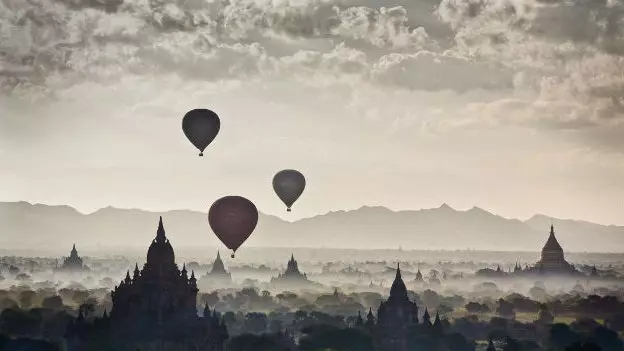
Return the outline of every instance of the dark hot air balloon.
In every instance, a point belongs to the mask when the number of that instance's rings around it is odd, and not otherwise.
[[[282,170],[275,175],[273,179],[273,186],[274,190],[283,203],[287,206],[287,211],[290,212],[293,204],[298,199],[305,189],[306,183],[305,177],[299,172],[295,170]]]
[[[216,113],[207,109],[194,109],[185,114],[183,118],[182,125],[184,133],[189,140],[200,152],[199,157],[203,156],[203,152],[208,145],[215,139],[220,129],[220,119]]]
[[[232,259],[236,251],[246,240],[253,233],[258,221],[258,212],[256,206],[246,198],[238,196],[226,196],[214,202],[209,211],[208,216],[209,223],[213,231],[216,235],[229,249],[233,250]]]

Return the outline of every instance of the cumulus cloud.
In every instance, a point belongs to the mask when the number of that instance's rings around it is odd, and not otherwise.
[[[0,8],[0,86],[4,94],[16,96],[50,94],[82,81],[113,82],[126,75],[151,76],[174,73],[186,79],[207,81],[293,80],[312,85],[350,84],[355,89],[361,82],[385,91],[395,90],[440,92],[449,90],[459,95],[489,90],[490,100],[469,102],[463,110],[472,112],[467,123],[487,122],[490,114],[506,116],[495,122],[554,128],[584,128],[603,123],[619,123],[622,119],[624,22],[618,14],[624,13],[624,3],[618,0],[590,2],[582,1],[452,0],[408,2],[366,2],[329,0],[275,1],[247,0],[125,0],[2,0]]]

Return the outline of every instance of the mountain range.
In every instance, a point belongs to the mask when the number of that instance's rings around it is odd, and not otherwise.
[[[374,249],[380,248],[434,250],[450,250],[539,251],[547,238],[551,223],[555,225],[556,236],[566,252],[624,252],[624,227],[602,225],[581,221],[557,219],[542,215],[536,215],[525,221],[504,218],[477,207],[462,212],[444,204],[438,208],[403,211],[393,211],[383,207],[364,207],[354,210],[333,212],[292,222],[285,221],[275,216],[260,214],[258,227],[244,245],[248,247],[284,247]],[[122,209],[107,207],[90,214],[83,214],[69,206],[55,206],[22,202],[0,202],[0,247],[4,249],[45,248],[66,250],[73,242],[82,247],[133,248],[144,250],[155,235],[159,216],[162,216],[167,234],[173,245],[179,247],[222,247],[208,226],[206,213],[187,210],[176,210],[160,213],[134,209]]]

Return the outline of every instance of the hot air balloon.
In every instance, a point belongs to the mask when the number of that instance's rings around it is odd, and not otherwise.
[[[226,196],[214,202],[209,211],[208,218],[210,226],[216,235],[229,249],[233,250],[231,257],[233,258],[236,251],[246,240],[253,233],[258,221],[258,212],[256,206],[246,198],[238,196]]]
[[[278,196],[287,207],[287,211],[290,212],[293,204],[298,199],[305,189],[306,183],[305,177],[299,172],[295,170],[282,170],[275,175],[273,179],[273,186],[274,190]]]
[[[208,145],[215,139],[220,129],[220,119],[216,113],[207,109],[195,109],[186,113],[184,117],[183,116],[182,127],[184,133],[189,140],[200,152],[199,157],[203,156],[203,152]]]

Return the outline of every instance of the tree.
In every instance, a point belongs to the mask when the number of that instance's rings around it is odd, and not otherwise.
[[[566,348],[565,347],[565,351],[603,351],[599,346],[592,342],[577,342]]]
[[[305,335],[300,341],[300,349],[303,351],[315,351],[321,349],[330,349],[338,351],[372,351],[374,350],[372,337],[356,329],[340,329],[327,326],[323,328],[308,329],[309,334]]]
[[[23,309],[27,309],[31,308],[36,294],[34,291],[29,290],[25,290],[20,293],[19,296],[20,307]]]
[[[61,297],[57,295],[53,295],[55,296],[50,296],[43,299],[42,306],[43,308],[53,310],[60,310],[63,306],[63,301]]]
[[[227,350],[230,351],[289,351],[289,348],[281,343],[275,336],[263,335],[259,336],[251,334],[243,334],[232,338],[231,338],[227,344]]]
[[[220,297],[216,291],[212,291],[214,292],[206,293],[202,293],[200,296],[200,300],[202,304],[206,304],[211,307],[215,307],[220,300]]]
[[[11,309],[17,308],[18,306],[17,302],[7,297],[0,300],[0,310]]]
[[[264,333],[267,329],[268,323],[267,316],[263,313],[252,312],[254,313],[249,313],[245,316],[245,320],[243,328],[243,332],[250,333],[259,334]]]
[[[496,311],[499,315],[503,317],[512,319],[515,318],[515,313],[513,304],[503,299],[499,299],[498,304],[498,306]]]
[[[437,307],[437,311],[440,315],[445,316],[446,316],[452,313],[454,310],[453,308],[447,305],[443,304],[442,304]]]
[[[470,313],[474,313],[478,314],[487,313],[491,312],[490,308],[485,304],[481,304],[477,302],[469,302],[469,303],[465,305],[465,307],[466,311]]]
[[[83,316],[84,316],[86,320],[88,318],[94,313],[95,309],[95,303],[92,301],[85,301],[85,303],[81,304],[79,307],[79,312],[82,312]]]
[[[552,348],[557,350],[564,349],[576,343],[581,341],[580,335],[570,329],[569,325],[558,323],[551,326],[548,342]]]

